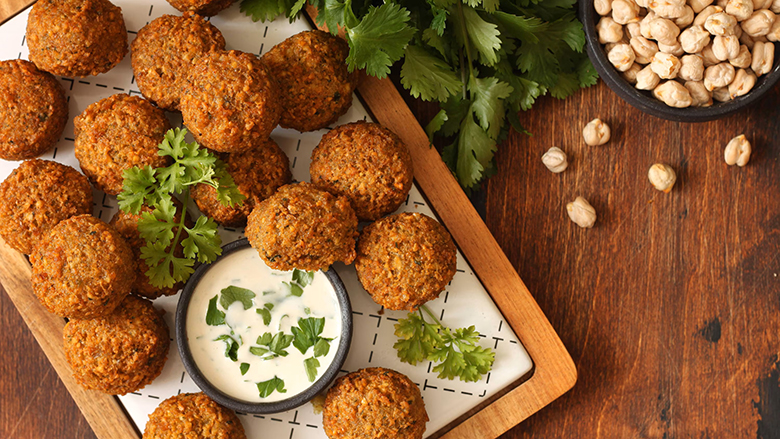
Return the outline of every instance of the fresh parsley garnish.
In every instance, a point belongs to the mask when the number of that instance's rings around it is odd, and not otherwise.
[[[261,315],[263,320],[263,323],[267,326],[269,325],[271,321],[271,317],[272,317],[270,312],[273,308],[275,306],[271,303],[268,303],[264,304],[263,308],[258,308],[256,309],[256,313]]]
[[[246,374],[250,367],[250,364],[248,363],[241,363],[240,366],[240,371],[242,376]]]
[[[307,375],[309,382],[313,382],[316,378],[317,374],[317,368],[320,367],[320,363],[318,359],[313,357],[311,357],[304,360],[304,364]]]
[[[221,290],[220,303],[223,309],[227,310],[230,305],[235,302],[238,301],[242,303],[244,310],[246,310],[252,307],[253,303],[252,299],[256,297],[255,293],[250,290],[232,285]]]
[[[154,287],[172,287],[175,283],[186,281],[192,273],[195,261],[206,263],[213,262],[221,253],[221,239],[217,233],[217,222],[204,216],[199,217],[191,227],[187,225],[186,214],[189,201],[189,187],[198,184],[206,184],[216,189],[219,201],[227,206],[240,205],[245,198],[238,190],[224,163],[208,150],[202,148],[195,142],[189,143],[184,140],[187,130],[176,128],[167,132],[159,148],[158,155],[170,157],[174,163],[165,168],[135,167],[124,171],[123,190],[117,197],[120,209],[131,214],[138,214],[144,205],[149,206],[152,212],[142,211],[138,224],[139,235],[147,242],[140,253],[150,269],[145,273]],[[181,199],[181,211],[173,202],[174,195]],[[183,248],[183,257],[177,256],[176,251]]]
[[[313,281],[315,272],[303,271],[305,270],[293,269],[292,281],[298,284],[302,287],[306,287]]]
[[[314,355],[317,357],[327,355],[329,348],[329,343],[334,339],[330,338],[319,337],[323,331],[325,322],[325,318],[320,318],[310,317],[298,320],[298,326],[291,328],[294,338],[293,344],[301,353],[305,355],[308,349],[314,346]]]
[[[442,325],[430,311],[424,304],[416,313],[409,313],[406,319],[401,319],[395,325],[395,335],[400,338],[394,345],[400,360],[413,365],[426,360],[438,363],[432,370],[438,373],[439,378],[453,379],[458,378],[463,381],[470,382],[475,382],[480,380],[484,374],[491,370],[495,357],[495,352],[489,348],[483,348],[478,344],[480,334],[476,331],[474,326],[452,330]],[[434,323],[426,322],[424,312],[432,319]]]
[[[275,375],[272,379],[265,381],[257,383],[257,387],[261,398],[265,398],[272,394],[275,390],[279,393],[285,393],[288,391],[283,387],[285,386],[284,381],[276,376]]]
[[[231,361],[236,362],[237,360],[237,353],[240,343],[231,336],[226,334],[222,334],[213,341],[222,341],[226,343],[226,347],[225,356],[231,359]]]
[[[285,284],[289,290],[291,295],[294,296],[298,297],[302,296],[303,292],[303,289],[298,283],[294,282],[283,282],[284,286]]]
[[[215,295],[209,302],[206,315],[206,321],[207,325],[214,326],[218,326],[222,325],[226,323],[225,318],[225,313],[219,310],[217,306],[218,295]]]
[[[282,331],[272,335],[269,331],[257,338],[256,344],[261,346],[254,346],[250,347],[250,353],[262,357],[263,360],[268,360],[279,357],[285,357],[289,354],[286,350],[293,341],[293,335],[285,334]]]
[[[393,63],[402,59],[401,82],[413,97],[440,102],[441,110],[425,128],[430,138],[437,134],[447,137],[454,136],[442,151],[442,157],[465,189],[472,189],[483,179],[495,172],[494,156],[497,146],[508,134],[510,127],[525,134],[518,113],[529,109],[538,97],[548,93],[561,100],[581,88],[595,85],[598,76],[583,50],[585,39],[581,23],[576,19],[573,0],[542,1],[538,0],[508,1],[487,0],[398,0],[375,6],[376,2],[362,0],[241,0],[241,10],[255,20],[269,20],[279,15],[294,19],[307,2],[317,8],[317,24],[326,25],[333,34],[343,31],[350,48],[347,64],[350,70],[363,69],[370,75],[382,78],[387,76]]]

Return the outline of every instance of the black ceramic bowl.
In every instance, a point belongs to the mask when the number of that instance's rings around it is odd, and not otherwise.
[[[592,63],[605,83],[623,99],[636,108],[650,115],[669,120],[683,122],[701,122],[713,120],[732,114],[757,102],[773,88],[780,79],[780,55],[776,44],[775,66],[770,73],[759,77],[757,83],[751,91],[745,95],[728,102],[715,102],[711,107],[700,107],[678,108],[670,107],[653,97],[650,91],[639,90],[623,78],[622,74],[615,69],[609,61],[603,45],[599,43],[596,25],[600,18],[593,5],[593,0],[584,0],[579,2],[579,12],[586,36],[586,49]]]
[[[333,361],[320,378],[304,391],[281,401],[265,403],[256,403],[239,400],[224,393],[214,386],[203,376],[194,360],[190,351],[186,330],[187,309],[195,287],[208,270],[218,268],[219,261],[230,253],[250,247],[248,240],[244,238],[225,245],[222,249],[222,255],[213,263],[209,265],[204,264],[198,267],[185,285],[178,302],[175,318],[175,329],[179,353],[186,370],[193,380],[202,391],[218,403],[232,410],[245,413],[262,414],[268,414],[286,411],[304,404],[321,392],[334,380],[345,360],[351,343],[352,331],[352,311],[348,294],[340,278],[333,269],[324,272],[334,288],[338,301],[342,323],[342,329],[339,344]]]

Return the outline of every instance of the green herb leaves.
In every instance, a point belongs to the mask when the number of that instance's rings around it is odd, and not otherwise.
[[[232,285],[221,290],[220,305],[226,310],[233,302],[241,302],[245,311],[254,305],[252,299],[256,297],[255,293],[250,290]]]
[[[225,313],[217,308],[217,304],[218,296],[216,295],[211,299],[209,301],[206,317],[206,321],[207,325],[214,326],[218,326],[226,324],[225,319]]]
[[[289,354],[286,350],[292,342],[294,337],[290,335],[279,332],[273,335],[267,332],[258,338],[256,342],[259,346],[250,347],[250,352],[254,355],[260,356],[264,360],[268,360],[279,357],[285,357]]]
[[[125,212],[142,215],[138,222],[139,235],[147,242],[141,250],[141,256],[150,268],[146,274],[153,286],[170,288],[177,282],[186,281],[192,273],[195,261],[212,263],[221,252],[221,240],[217,232],[217,223],[201,215],[190,228],[186,215],[189,198],[189,187],[196,184],[206,184],[215,188],[220,202],[230,206],[241,203],[245,198],[238,190],[232,178],[227,172],[224,164],[206,149],[201,149],[197,143],[189,143],[185,141],[186,130],[175,128],[167,132],[159,148],[158,155],[172,158],[173,163],[167,167],[154,169],[150,167],[141,168],[135,167],[124,171],[123,190],[118,196],[119,207]],[[174,194],[181,196],[181,208],[174,201]],[[183,251],[183,257],[176,254],[180,247]],[[150,211],[142,211],[143,206],[148,206]]]
[[[313,280],[314,276],[314,272],[310,272],[297,269],[293,269],[292,282],[283,282],[283,284],[287,286],[291,295],[298,297],[302,296],[305,287],[309,285]]]
[[[317,376],[317,368],[320,367],[320,363],[318,359],[313,357],[311,357],[304,360],[304,365],[307,375],[308,381],[313,383]]]
[[[258,308],[256,309],[256,313],[261,315],[263,320],[263,323],[267,326],[270,324],[272,316],[270,311],[273,309],[274,305],[271,303],[268,303],[264,304],[263,308]]]
[[[225,334],[218,337],[213,341],[222,341],[226,343],[226,347],[225,356],[231,359],[231,361],[236,362],[237,360],[237,354],[239,346],[239,342],[229,335]]]
[[[390,66],[401,58],[407,45],[416,32],[416,28],[408,26],[409,16],[409,11],[394,3],[386,3],[378,7],[371,7],[360,23],[356,26],[347,28],[347,40],[350,47],[350,51],[347,61],[350,71],[365,68],[368,74],[382,79],[390,73]]]
[[[302,354],[306,354],[306,352],[310,347],[315,346],[318,342],[323,341],[326,345],[333,339],[320,338],[319,336],[324,329],[325,319],[321,318],[310,317],[305,319],[299,319],[297,327],[292,327],[291,330],[295,338],[293,344]],[[320,346],[320,353],[324,349],[324,354],[326,356],[328,349]]]
[[[433,367],[433,371],[438,373],[439,378],[453,379],[458,378],[463,381],[470,382],[479,381],[492,367],[496,355],[493,350],[479,346],[479,334],[473,326],[457,329],[453,332],[450,328],[444,327],[423,304],[417,314],[409,313],[406,319],[401,319],[395,325],[395,335],[400,339],[393,345],[401,361],[414,365],[425,360],[440,363]],[[423,311],[432,319],[436,323],[429,323],[424,319]]]
[[[275,390],[279,393],[285,393],[288,391],[284,388],[285,384],[284,381],[276,376],[275,375],[272,379],[265,381],[257,383],[257,387],[261,398],[265,398],[271,395]]]

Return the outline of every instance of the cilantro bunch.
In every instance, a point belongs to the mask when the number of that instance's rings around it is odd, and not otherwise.
[[[442,150],[443,158],[464,188],[472,189],[484,178],[494,173],[494,154],[498,143],[506,137],[511,125],[517,132],[525,132],[517,112],[530,109],[537,98],[548,93],[561,100],[581,88],[595,84],[598,76],[583,51],[585,39],[581,24],[575,17],[573,0],[387,0],[383,3],[365,0],[242,0],[240,9],[255,20],[269,20],[283,14],[293,20],[307,3],[318,9],[317,22],[335,33],[342,28],[350,47],[347,63],[350,70],[365,69],[367,74],[381,78],[388,75],[393,64],[402,59],[401,82],[414,98],[440,102],[441,110],[425,128],[429,136],[442,135],[453,141]]]
[[[409,313],[406,319],[401,319],[395,325],[395,335],[400,338],[394,345],[400,360],[413,365],[423,361],[430,361],[438,363],[432,370],[438,373],[439,378],[453,379],[458,378],[463,381],[470,382],[479,381],[492,367],[495,357],[495,353],[492,349],[481,347],[478,343],[480,335],[473,326],[453,330],[442,325],[425,305],[421,305],[417,313]],[[426,321],[425,313],[432,319],[433,323]]]
[[[175,128],[168,131],[159,147],[158,155],[170,157],[174,162],[169,166],[162,168],[134,167],[124,172],[123,189],[117,198],[121,211],[133,214],[142,213],[138,223],[138,232],[146,244],[141,250],[141,255],[150,269],[145,273],[154,287],[172,287],[175,283],[186,281],[193,272],[195,260],[204,263],[212,263],[221,252],[221,239],[217,232],[217,224],[211,219],[201,215],[191,227],[186,222],[190,187],[197,184],[206,184],[214,188],[221,203],[230,206],[241,203],[246,197],[239,192],[232,177],[227,173],[225,164],[207,150],[200,148],[198,144],[185,142],[186,129]],[[174,195],[181,200],[181,208],[174,203]],[[183,257],[177,255],[175,250],[182,247]],[[148,206],[152,211],[141,211],[143,206]]]

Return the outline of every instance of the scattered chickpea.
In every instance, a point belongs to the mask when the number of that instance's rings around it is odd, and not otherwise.
[[[606,16],[609,15],[612,9],[612,0],[594,0],[594,7],[598,14],[602,16]]]
[[[653,39],[650,24],[657,16],[651,9],[644,18],[640,22],[640,32],[642,36],[649,39]]]
[[[719,61],[726,61],[731,58],[735,58],[739,54],[740,46],[737,36],[715,36],[713,40],[712,47],[713,54]]]
[[[701,52],[710,42],[711,37],[708,31],[707,31],[701,26],[695,25],[688,28],[681,33],[679,37],[679,41],[684,51],[691,54]]]
[[[732,99],[747,94],[755,85],[757,81],[755,74],[744,69],[739,69],[736,73],[733,81],[728,86],[729,93]]]
[[[596,221],[596,212],[592,205],[587,200],[580,196],[578,196],[574,201],[567,204],[566,207],[567,213],[570,219],[581,228],[592,228]]]
[[[713,103],[712,93],[706,89],[702,81],[686,81],[684,85],[689,92],[691,96],[692,100],[692,106],[699,107],[710,107]]]
[[[659,51],[658,46],[655,42],[649,40],[641,36],[631,38],[630,44],[636,56],[635,62],[645,65],[651,62],[655,54]]]
[[[732,100],[731,96],[728,90],[728,87],[715,88],[717,89],[712,90],[713,99],[719,102],[727,102]]]
[[[777,14],[780,14],[780,0],[774,0],[770,8],[771,11]]]
[[[672,189],[676,181],[677,177],[673,168],[666,164],[656,163],[649,168],[648,173],[648,179],[654,188],[665,193],[669,193]]]
[[[633,85],[637,83],[637,74],[642,70],[642,66],[635,62],[626,72],[623,72],[623,76],[627,81]]]
[[[773,0],[752,0],[753,2],[754,11],[756,11],[762,9],[768,9],[772,6]]]
[[[679,83],[673,80],[669,80],[658,86],[653,91],[653,95],[658,99],[664,102],[666,105],[677,108],[685,108],[690,106],[693,102],[689,90]]]
[[[633,22],[628,24],[624,28],[624,34],[630,39],[637,37],[642,36],[640,28],[641,28],[639,22]]]
[[[721,63],[716,65],[708,67],[705,71],[704,78],[704,85],[709,91],[713,91],[714,89],[728,86],[733,80],[735,76],[735,69],[730,63]]]
[[[719,12],[723,12],[723,8],[717,5],[713,5],[707,7],[696,16],[694,20],[693,25],[698,25],[703,27],[705,24],[707,19],[711,16]]]
[[[713,51],[712,44],[710,44],[704,48],[700,54],[703,58],[704,64],[705,67],[709,67],[720,63],[720,60],[715,56]]]
[[[623,31],[622,26],[609,17],[602,17],[600,21],[597,23],[596,27],[599,37],[599,41],[601,44],[612,43],[617,43],[621,41],[623,37]]]
[[[705,8],[712,4],[713,0],[689,0],[688,3],[695,13],[698,14],[702,12]]]
[[[702,81],[704,73],[704,63],[703,58],[699,55],[686,55],[681,58],[681,68],[677,76],[686,81]]]
[[[722,36],[729,35],[734,35],[735,29],[737,25],[737,21],[733,16],[723,12],[719,12],[711,15],[706,20],[703,27],[713,35],[718,35]]]
[[[739,54],[735,57],[729,59],[729,63],[733,65],[736,68],[750,68],[752,61],[752,56],[747,46],[741,44]]]
[[[677,18],[681,16],[685,13],[685,1],[675,0],[657,1],[659,0],[651,0],[648,5],[659,17],[670,18]]]
[[[753,13],[753,0],[728,0],[725,8],[725,12],[733,16],[739,21],[743,21],[748,19]]]
[[[746,138],[744,134],[742,134],[730,140],[725,149],[724,154],[724,158],[726,163],[731,166],[736,164],[737,166],[744,167],[749,161],[752,150],[751,144]]]
[[[558,147],[551,147],[542,157],[542,162],[551,172],[556,173],[560,173],[564,171],[568,167],[567,154]]]
[[[608,52],[608,59],[617,70],[621,72],[625,72],[633,65],[635,58],[635,53],[629,44],[618,44]]]
[[[612,17],[614,21],[622,25],[632,22],[639,22],[639,6],[632,0],[612,0]]]
[[[675,79],[681,67],[681,62],[676,56],[658,51],[654,56],[652,61],[650,64],[652,70],[662,79]]]
[[[774,62],[774,56],[775,48],[772,42],[765,43],[757,40],[754,45],[751,67],[757,76],[760,76],[764,74],[768,74],[771,70]]]
[[[693,21],[695,17],[694,9],[687,5],[684,7],[684,11],[682,15],[678,17],[673,20],[676,25],[680,28],[683,29],[689,26]]]
[[[752,37],[764,36],[768,34],[776,21],[776,17],[774,13],[767,9],[763,9],[753,13],[751,17],[741,23],[741,27],[745,33]]]
[[[609,126],[598,118],[596,118],[589,122],[584,128],[582,134],[587,145],[594,146],[602,145],[608,142],[611,136],[611,130]]]
[[[672,45],[667,45],[663,43],[659,42],[658,45],[659,51],[665,53],[673,55],[677,57],[683,56],[685,53],[682,47],[678,42]]]
[[[671,45],[677,44],[677,38],[680,33],[680,29],[671,21],[665,18],[654,18],[649,24],[649,31],[653,38],[660,43]]]
[[[780,17],[776,17],[776,19],[770,30],[766,36],[767,40],[772,42],[776,42],[780,41]]]
[[[660,77],[652,70],[651,66],[646,66],[636,74],[636,81],[635,88],[642,90],[652,90],[657,87],[660,82]]]

